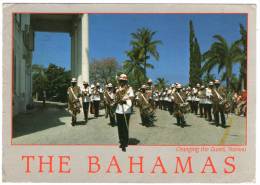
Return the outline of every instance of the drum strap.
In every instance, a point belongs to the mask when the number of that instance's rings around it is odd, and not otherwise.
[[[224,98],[221,97],[217,91],[217,90],[214,89],[215,92],[218,98],[218,99],[222,100]]]
[[[76,101],[77,98],[72,88],[70,86],[70,90],[72,94]]]
[[[177,94],[182,102],[183,104],[184,102],[184,101],[178,92]]]
[[[150,104],[149,103],[142,93],[141,94],[142,97],[146,103],[146,104]]]

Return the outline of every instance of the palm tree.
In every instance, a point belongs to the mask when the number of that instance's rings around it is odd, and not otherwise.
[[[167,80],[166,82],[165,78],[157,78],[156,83],[157,88],[160,90],[165,88],[167,84]]]
[[[204,53],[203,57],[204,59],[204,64],[202,68],[202,72],[209,74],[214,67],[218,67],[218,73],[219,73],[224,70],[221,80],[223,81],[226,80],[227,89],[228,87],[229,89],[233,73],[233,64],[238,63],[241,59],[242,54],[240,49],[239,46],[239,41],[234,41],[231,45],[230,47],[227,42],[222,36],[218,35],[214,35],[215,40],[217,41],[212,44],[210,49]]]
[[[144,74],[146,77],[146,69],[149,68],[153,68],[153,66],[152,65],[147,63],[147,60],[151,58],[152,57],[156,60],[158,61],[159,59],[159,54],[157,50],[157,45],[161,44],[163,43],[159,40],[154,40],[153,38],[156,33],[157,32],[152,31],[147,28],[139,28],[137,31],[137,32],[131,34],[133,40],[131,42],[131,46],[132,44],[133,48],[136,48],[140,50],[138,58],[140,59],[140,62],[142,62],[144,67]]]
[[[130,51],[126,51],[126,54],[128,58],[124,63],[123,66],[123,68],[126,74],[128,75],[131,82],[135,84],[131,84],[137,88],[141,86],[144,82],[146,79],[145,75],[144,74],[144,69],[141,63],[140,62],[140,55],[139,52],[141,51],[136,48],[134,48]]]

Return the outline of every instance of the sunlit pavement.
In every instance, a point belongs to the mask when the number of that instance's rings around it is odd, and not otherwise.
[[[113,127],[109,125],[109,119],[105,119],[104,110],[100,110],[100,117],[94,118],[92,114],[90,114],[88,123],[85,124],[82,111],[78,116],[78,124],[72,127],[70,114],[62,107],[48,106],[31,112],[32,113],[21,114],[15,117],[14,121],[13,144],[118,144],[118,135],[116,126]],[[212,123],[210,123],[199,117],[192,114],[187,114],[185,116],[187,124],[183,129],[176,124],[176,119],[166,111],[162,110],[157,110],[156,115],[157,120],[154,127],[148,127],[141,125],[139,111],[136,107],[134,113],[130,119],[129,133],[130,139],[130,144],[139,145],[208,145],[239,144],[245,144],[246,118],[233,115],[229,115],[227,119],[227,128],[217,127]]]

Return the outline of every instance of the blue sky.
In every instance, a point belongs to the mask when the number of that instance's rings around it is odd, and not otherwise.
[[[150,60],[149,62],[153,64],[155,68],[148,71],[148,75],[154,80],[159,77],[163,77],[170,82],[188,83],[189,75],[189,20],[193,21],[196,36],[200,45],[202,53],[209,49],[210,45],[214,42],[213,35],[220,34],[230,43],[240,38],[239,27],[240,22],[246,27],[246,15],[236,14],[91,14],[89,17],[89,51],[90,61],[94,58],[99,59],[107,57],[115,57],[120,64],[126,59],[125,51],[132,47],[129,45],[131,38],[130,34],[140,28],[145,27],[157,32],[154,38],[160,40],[164,43],[158,47],[160,57],[159,61]],[[51,33],[37,32],[35,50],[33,57],[33,63],[41,64],[47,66],[50,62],[68,69],[70,68],[70,38],[69,34],[61,33]],[[238,66],[233,70],[238,71]]]

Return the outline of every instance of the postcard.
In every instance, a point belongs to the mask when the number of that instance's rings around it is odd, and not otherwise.
[[[3,182],[174,182],[255,182],[256,72],[256,5],[249,4],[110,4],[34,4],[4,4],[3,13]]]

